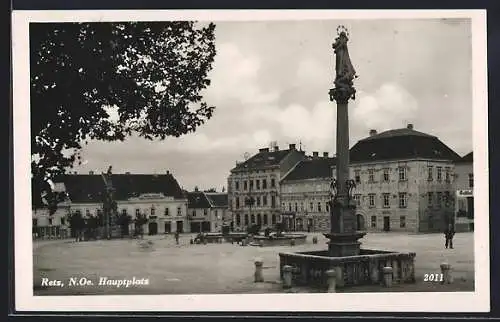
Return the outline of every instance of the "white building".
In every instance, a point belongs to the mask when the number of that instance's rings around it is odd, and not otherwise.
[[[473,162],[473,153],[471,152],[455,162],[455,180],[454,180],[456,192],[455,213],[455,229],[458,231],[472,231],[474,228],[474,199],[473,195],[474,187]]]

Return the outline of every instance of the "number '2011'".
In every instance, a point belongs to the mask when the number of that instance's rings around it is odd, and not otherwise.
[[[443,274],[437,273],[435,274],[424,274],[424,281],[427,282],[442,282],[444,278]]]

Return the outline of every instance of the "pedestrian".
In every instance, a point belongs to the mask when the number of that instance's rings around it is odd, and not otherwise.
[[[177,231],[176,230],[175,235],[176,244],[179,245],[179,231]]]
[[[448,248],[453,249],[453,239],[455,232],[454,233],[454,228],[452,224],[450,224],[445,231],[445,248]]]

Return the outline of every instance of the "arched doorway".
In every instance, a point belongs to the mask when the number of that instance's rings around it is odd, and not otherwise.
[[[363,215],[359,214],[357,214],[356,217],[357,226],[357,230],[360,231],[366,230],[365,220],[364,219]]]

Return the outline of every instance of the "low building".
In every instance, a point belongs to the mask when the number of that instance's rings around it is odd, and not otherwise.
[[[474,231],[474,199],[473,195],[474,187],[473,160],[473,152],[471,152],[455,162],[455,176],[454,180],[456,193],[455,212],[455,227],[456,231]]]
[[[115,192],[114,197],[116,201],[119,214],[126,215],[133,219],[140,215],[146,216],[147,222],[143,227],[144,233],[151,235],[167,233],[176,231],[183,232],[189,232],[189,228],[187,216],[187,201],[176,179],[167,170],[167,174],[112,174],[111,180]],[[102,175],[91,172],[87,174],[65,174],[54,181],[63,187],[69,198],[65,216],[61,215],[67,225],[69,213],[79,214],[84,218],[101,215],[103,210],[103,199],[106,187]],[[122,227],[122,235],[132,234],[133,223],[127,227]],[[37,221],[43,220],[41,215],[36,215]]]
[[[211,215],[211,206],[210,202],[205,193],[201,191],[195,190],[195,191],[187,193],[188,205],[188,219],[190,223],[190,231],[194,233],[197,232],[212,232]]]
[[[228,209],[228,193],[206,192],[204,193],[208,199],[210,203],[210,213],[211,231],[216,232],[222,232],[223,227],[231,227],[232,218],[230,213]]]
[[[32,182],[32,232],[33,238],[48,239],[55,239],[66,238],[70,236],[68,217],[70,210],[70,203],[67,201],[59,203],[57,210],[51,215],[49,210],[42,196],[42,192],[37,189]],[[60,186],[54,190],[56,191],[60,190]]]
[[[258,225],[262,228],[274,226],[277,222],[281,222],[280,199],[280,191],[279,182],[297,163],[305,158],[304,152],[297,150],[295,144],[290,144],[287,150],[280,150],[278,146],[271,148],[261,148],[258,153],[252,156],[245,161],[237,164],[232,170],[228,178],[228,196],[229,210],[231,213],[234,230],[245,230],[252,225]]]

